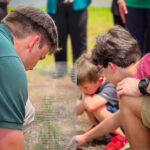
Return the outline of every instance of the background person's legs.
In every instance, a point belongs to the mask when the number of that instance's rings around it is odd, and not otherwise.
[[[53,56],[55,56],[56,68],[56,73],[54,74],[54,78],[58,78],[64,76],[67,72],[67,40],[68,32],[67,19],[65,7],[58,6],[56,14],[50,14],[51,16],[54,20],[57,27],[58,33],[59,48],[60,48],[62,49]]]
[[[115,25],[119,25],[123,27],[125,27],[125,25],[122,21],[121,17],[116,15],[113,15],[113,20]]]
[[[120,107],[121,117],[124,129],[132,150],[150,150],[150,131],[147,127],[143,125],[141,117],[141,109],[142,97],[131,97],[123,96],[120,101]]]
[[[69,30],[71,38],[73,53],[73,61],[74,63],[76,59],[80,56],[82,52],[87,50],[87,9],[83,9],[85,10],[73,11],[71,11],[73,12],[69,14]]]
[[[142,54],[144,54],[144,45],[145,41],[146,25],[146,17],[145,13],[146,11],[145,9],[137,8],[128,7],[128,14],[126,16],[126,27],[127,29],[136,40],[137,40],[141,50]]]
[[[146,51],[144,51],[145,53],[145,54],[150,52],[150,9],[147,9],[146,12],[147,28],[145,36],[145,46],[144,50]]]
[[[0,22],[7,14],[7,3],[0,3]]]

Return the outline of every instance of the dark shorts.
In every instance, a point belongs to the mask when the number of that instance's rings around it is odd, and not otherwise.
[[[108,103],[106,105],[107,110],[113,113],[114,113],[119,109],[118,106],[118,105],[113,106],[112,104]]]

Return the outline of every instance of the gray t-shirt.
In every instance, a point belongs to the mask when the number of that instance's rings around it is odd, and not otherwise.
[[[105,99],[111,104],[114,105],[112,106],[118,105],[118,99],[116,93],[116,89],[114,85],[112,84],[107,80],[106,80],[103,85],[99,87],[95,94],[97,94],[104,98]]]

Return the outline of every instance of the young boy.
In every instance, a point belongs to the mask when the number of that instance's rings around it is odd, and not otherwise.
[[[92,128],[94,128],[97,124],[101,122],[107,118],[111,117],[113,112],[116,112],[118,109],[118,100],[116,94],[116,90],[115,88],[109,81],[105,80],[105,78],[97,66],[91,63],[90,57],[89,55],[84,53],[78,58],[76,62],[77,68],[77,84],[79,88],[82,93],[81,99],[77,101],[77,115],[81,115],[84,111],[85,112],[87,113],[93,125]],[[112,132],[115,136],[112,138],[119,141],[118,142],[117,148],[119,148],[123,147],[125,142],[126,142],[126,137],[125,139],[124,134],[120,128],[118,128]],[[91,128],[90,129],[86,131],[89,132]],[[107,150],[107,145],[106,148]]]

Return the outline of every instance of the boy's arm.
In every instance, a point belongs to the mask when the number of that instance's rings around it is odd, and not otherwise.
[[[77,148],[80,146],[81,146],[94,139],[95,138],[106,135],[107,134],[111,132],[120,126],[121,124],[120,110],[117,111],[117,112],[112,115],[113,116],[104,120],[95,127],[90,130],[84,134],[79,135],[75,136],[75,137]]]
[[[84,94],[83,99],[83,104],[86,109],[91,112],[94,112],[102,106],[106,104],[107,102],[107,100],[100,96],[101,95],[95,94],[91,96],[87,95]]]

